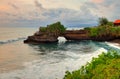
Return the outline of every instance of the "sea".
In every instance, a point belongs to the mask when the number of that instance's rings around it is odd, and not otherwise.
[[[23,42],[28,36],[33,35],[37,30],[38,32],[38,28],[30,27],[0,27],[0,79],[63,79],[64,76],[66,71],[71,71],[79,69],[82,66],[91,61],[93,57],[99,57],[97,56],[103,52],[107,53],[105,52],[112,50],[120,51],[120,45],[116,43],[102,42],[90,41],[92,40],[86,41],[88,40],[80,41],[76,41],[68,40],[68,41],[63,37],[58,37],[59,41],[58,43],[36,44],[24,44]]]

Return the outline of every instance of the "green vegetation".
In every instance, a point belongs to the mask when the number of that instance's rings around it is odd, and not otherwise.
[[[109,26],[113,26],[113,22],[110,22],[107,18],[103,17],[99,18],[99,22],[98,20],[99,26],[103,26],[108,25]]]
[[[99,24],[100,26],[107,25],[109,21],[108,20],[108,19],[104,17],[100,17],[102,18],[99,18]]]
[[[87,30],[89,34],[89,36],[94,37],[103,37],[108,36],[115,37],[119,37],[120,35],[120,27],[109,26],[105,25],[106,26],[101,26],[88,28],[85,28],[85,30]]]
[[[119,37],[120,35],[120,27],[119,26],[117,27],[113,26],[113,22],[110,22],[106,19],[108,18],[102,18],[104,17],[100,18],[99,19],[99,26],[95,27],[90,27],[92,28],[88,27],[83,29],[87,30],[90,37],[107,37],[105,36],[110,37]]]
[[[114,51],[110,51],[107,53],[102,53],[102,54],[97,57],[99,58],[93,58],[91,62],[86,64],[87,65],[83,66],[78,70],[76,70],[72,72],[66,71],[66,76],[65,74],[64,79],[120,79],[120,55],[118,55],[118,53]],[[103,17],[101,18],[99,18],[99,25],[96,27],[87,27],[83,29],[86,30],[90,37],[100,37],[98,38],[103,37],[103,38],[106,37],[114,37],[112,38],[117,37],[115,38],[120,37],[120,28],[119,26],[115,27],[113,24],[113,22],[108,21],[108,19]]]
[[[39,31],[44,32],[46,32],[47,28],[45,27],[40,27]]]
[[[109,26],[113,26],[113,22],[110,22],[110,21],[106,24]]]
[[[102,53],[102,54],[97,57],[99,58],[93,58],[91,62],[92,63],[88,63],[84,66],[83,66],[78,70],[76,70],[72,72],[67,71],[65,77],[64,75],[64,79],[120,79],[120,55],[118,55],[118,53],[114,51],[111,51],[107,53]]]
[[[64,33],[66,29],[60,22],[58,22],[48,25],[46,26],[48,27],[40,27],[39,31],[42,32],[43,32],[49,35],[50,34],[56,36],[57,36]]]

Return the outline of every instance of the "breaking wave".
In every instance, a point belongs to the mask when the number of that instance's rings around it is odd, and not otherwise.
[[[120,44],[118,43],[114,43],[106,42],[106,44],[110,46],[115,48],[120,49]]]
[[[11,39],[3,41],[0,41],[0,45],[10,43],[15,42],[20,40],[24,40],[26,38],[24,37],[20,37],[22,38]]]

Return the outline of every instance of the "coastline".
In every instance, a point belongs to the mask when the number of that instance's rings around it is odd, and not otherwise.
[[[120,39],[114,39],[116,40],[108,41],[112,43],[116,43],[120,44]]]
[[[106,42],[106,44],[110,46],[115,48],[120,49],[120,43],[112,41],[113,42]]]
[[[11,79],[20,78],[31,79],[35,78],[33,79],[39,79],[40,77],[44,77],[44,79],[48,79],[49,75],[47,74],[52,73],[50,78],[51,79],[59,78],[62,79],[62,78],[64,75],[66,70],[68,70],[72,71],[80,68],[80,66],[84,65],[88,62],[91,62],[93,56],[94,57],[98,57],[98,54],[99,56],[102,52],[106,51],[104,52],[107,52],[105,49],[101,48],[97,50],[93,53],[95,54],[93,54],[92,55],[90,51],[87,55],[83,55],[79,56],[74,53],[67,52],[67,55],[73,56],[73,55],[78,57],[81,58],[83,58],[76,61],[75,59],[69,59],[64,61],[71,62],[73,62],[68,64],[62,63],[60,64],[58,60],[55,61],[51,60],[47,60],[52,64],[47,66],[47,65],[42,66],[42,64],[43,64],[47,64],[47,62],[39,60],[36,60],[31,62],[27,62],[22,65],[27,66],[23,69],[11,71],[7,73],[0,74],[0,78],[3,79]],[[54,67],[57,66],[57,65],[61,67],[57,67],[56,68]],[[41,65],[39,62],[43,62],[42,63]],[[47,72],[46,74],[43,72]],[[56,69],[55,70],[53,69],[55,68]],[[49,71],[49,72],[46,71],[50,70]],[[54,75],[53,72],[55,73]],[[55,76],[54,78],[52,77]],[[77,65],[74,65],[75,64]],[[63,66],[64,65],[66,66]],[[52,69],[49,69],[50,68]],[[57,69],[59,70],[56,70]]]

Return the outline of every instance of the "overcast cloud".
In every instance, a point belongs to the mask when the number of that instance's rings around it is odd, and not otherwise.
[[[8,0],[1,0],[0,7],[0,26],[39,26],[46,25],[50,23],[57,22],[55,21],[60,21],[67,26],[77,26],[85,24],[90,25],[96,25],[99,17],[105,17],[112,21],[113,21],[116,19],[120,19],[120,13],[119,15],[120,9],[120,5],[119,0],[83,0],[47,0]]]

